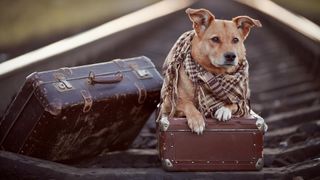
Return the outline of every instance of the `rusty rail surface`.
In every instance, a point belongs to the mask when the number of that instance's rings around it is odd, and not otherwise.
[[[114,152],[78,162],[67,162],[69,165],[41,160],[7,152],[0,151],[0,177],[26,177],[31,178],[39,176],[44,178],[69,179],[154,179],[291,179],[315,179],[320,176],[320,83],[319,76],[320,65],[319,52],[320,46],[318,42],[313,40],[271,17],[259,11],[235,2],[219,0],[214,1],[203,0],[191,5],[195,8],[204,7],[211,10],[217,18],[229,19],[238,15],[248,15],[260,20],[264,28],[252,30],[246,43],[247,55],[250,65],[250,83],[252,94],[251,100],[253,109],[265,118],[269,126],[269,130],[265,136],[264,152],[265,164],[263,170],[255,172],[187,172],[179,173],[163,171],[160,167],[160,162],[157,158],[154,116],[150,119],[132,146],[130,150],[123,152]],[[69,58],[86,57],[80,64],[91,63],[95,60],[108,60],[143,55],[150,57],[160,71],[166,56],[173,44],[180,34],[192,27],[184,11],[180,10],[172,14],[117,34],[112,41],[104,39],[93,42],[84,52],[80,49],[52,58]],[[101,49],[101,44],[111,43],[117,42],[106,49]],[[117,36],[126,37],[125,40]]]

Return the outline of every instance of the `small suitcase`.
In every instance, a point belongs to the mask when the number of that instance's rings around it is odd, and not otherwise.
[[[162,118],[158,124],[158,149],[163,168],[169,171],[208,171],[231,170],[260,170],[263,166],[263,128],[264,122],[256,119],[234,118],[226,122],[222,122],[212,119],[206,120],[206,127],[204,132],[201,136],[191,132],[187,124],[186,118]]]
[[[103,152],[126,149],[136,137],[151,113],[154,111],[159,101],[160,91],[162,84],[162,78],[151,61],[145,57],[133,58],[83,66],[33,73],[27,77],[24,85],[9,107],[0,123],[0,149],[53,161],[71,161],[86,157],[91,157]]]

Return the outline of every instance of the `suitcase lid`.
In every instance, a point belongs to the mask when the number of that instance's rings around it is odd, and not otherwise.
[[[126,91],[122,93],[131,92],[146,91],[146,89],[153,91],[157,91],[161,88],[162,82],[162,78],[161,76],[150,59],[144,56],[126,59],[118,59],[107,62],[75,67],[69,68],[61,68],[57,70],[38,72],[33,73],[27,77],[27,82],[31,82],[36,96],[46,111],[53,115],[58,115],[66,107],[71,105],[84,104],[84,110],[86,105],[90,106],[94,100],[106,97],[109,92],[112,93],[118,87]],[[126,79],[127,84],[119,83],[122,79]],[[109,81],[101,83],[96,81]],[[91,95],[90,91],[94,91],[95,93]],[[102,91],[102,94],[97,92]]]
[[[62,80],[84,79],[89,77],[90,70],[97,76],[112,74],[114,74],[120,71],[123,72],[135,70],[138,73],[142,73],[138,70],[145,69],[155,68],[155,67],[151,60],[143,55],[139,57],[124,59],[116,59],[111,61],[99,63],[88,65],[79,66],[68,68],[70,67],[65,67],[55,70],[51,70],[31,73],[26,79],[30,79],[34,81],[39,81],[34,85],[37,86],[41,84],[58,82]]]
[[[205,120],[206,126],[204,131],[224,131],[222,130],[231,131],[243,131],[255,129],[262,131],[263,129],[263,122],[256,118],[233,118],[225,122],[219,121],[216,119],[207,119]],[[162,118],[159,122],[160,130],[163,131],[191,131],[187,124],[187,119],[185,118],[179,118],[173,117],[175,118]]]

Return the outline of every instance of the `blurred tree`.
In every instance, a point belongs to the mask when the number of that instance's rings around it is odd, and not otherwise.
[[[91,27],[98,25],[114,18],[136,10],[160,0],[119,0],[115,1],[111,0],[12,0],[0,0],[0,54],[7,53],[11,54],[12,51],[19,51],[19,48],[28,50],[32,47],[35,48],[82,31]]]

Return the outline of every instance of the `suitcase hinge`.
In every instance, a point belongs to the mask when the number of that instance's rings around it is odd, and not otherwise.
[[[264,164],[263,158],[259,158],[256,163],[255,166],[257,170],[261,170],[263,168]]]
[[[61,92],[68,91],[73,89],[73,86],[66,80],[65,76],[61,73],[55,73],[54,76],[59,82],[53,84],[58,91]]]
[[[91,107],[92,107],[93,101],[91,96],[89,92],[85,90],[81,90],[81,93],[84,100],[84,104],[83,111],[85,113],[89,111],[90,111]]]
[[[168,129],[170,124],[167,116],[165,116],[161,118],[159,122],[160,124],[160,129],[163,131],[167,131],[167,129]]]
[[[171,169],[169,168],[173,167],[173,165],[169,159],[163,159],[162,162],[164,168],[167,169]]]

